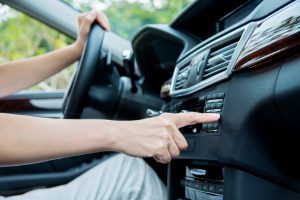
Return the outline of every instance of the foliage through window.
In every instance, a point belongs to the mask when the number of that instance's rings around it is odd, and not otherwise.
[[[44,54],[51,51],[68,45],[74,42],[74,40],[49,27],[38,21],[20,12],[13,9],[6,5],[0,4],[0,36],[1,40],[0,45],[0,63],[2,63],[30,57]],[[75,69],[73,66],[66,69],[54,76],[29,89],[30,90],[35,90],[52,91],[64,89],[66,88],[70,80]]]
[[[184,8],[194,0],[62,0],[75,8],[80,10],[84,12],[89,11],[93,9],[100,9],[104,11],[108,18],[110,22],[112,31],[127,39],[131,39],[137,31],[145,25],[150,24],[167,24],[171,22],[180,12]]]

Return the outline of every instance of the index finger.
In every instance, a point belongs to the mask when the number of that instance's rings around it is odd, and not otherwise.
[[[216,121],[220,118],[220,114],[216,113],[204,113],[190,112],[186,112],[188,113],[183,113],[173,114],[172,119],[176,124],[178,128],[179,128],[197,123],[211,122]]]

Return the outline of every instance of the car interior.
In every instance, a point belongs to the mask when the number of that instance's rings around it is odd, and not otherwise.
[[[163,112],[178,113],[183,112],[220,113],[221,117],[218,122],[191,125],[180,129],[190,146],[167,165],[157,163],[151,158],[145,159],[167,186],[169,200],[190,199],[215,200],[251,200],[255,199],[272,200],[291,200],[300,199],[300,165],[297,160],[300,130],[300,53],[300,0],[195,0],[169,24],[155,24],[145,26],[129,41],[112,32],[106,33],[98,24],[93,24],[89,37],[75,75],[67,92],[31,93],[19,93],[0,99],[0,112],[55,118],[76,119],[91,119],[133,120],[156,116]],[[0,168],[0,195],[7,196],[23,193],[32,189],[50,187],[66,183],[108,158],[115,153],[107,152],[65,158],[34,164]],[[7,0],[0,0],[0,3],[8,5],[56,29],[72,38],[76,38],[76,21],[79,11],[58,0],[53,1]]]

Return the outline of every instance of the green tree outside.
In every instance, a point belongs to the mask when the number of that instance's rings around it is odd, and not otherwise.
[[[38,21],[28,16],[5,5],[1,4],[0,5],[0,63],[4,63],[7,62],[44,54],[48,52],[71,44],[74,40],[49,27]],[[74,72],[75,66],[73,65],[52,77],[29,89],[34,90],[53,91],[67,88],[68,83]]]
[[[150,24],[167,24],[171,22],[192,0],[149,0],[147,1],[135,0],[74,0],[62,0],[77,9],[84,11],[89,11],[93,9],[98,8],[103,9],[108,18],[110,22],[112,31],[116,32],[116,33],[125,38],[130,39],[145,25]]]

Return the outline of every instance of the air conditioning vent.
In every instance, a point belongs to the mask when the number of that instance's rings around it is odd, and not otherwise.
[[[180,68],[176,77],[175,88],[176,90],[184,88],[189,72],[189,66],[190,66],[188,62],[187,64]]]
[[[239,40],[235,40],[224,46],[223,45],[220,49],[219,47],[212,49],[212,50],[209,56],[207,64],[204,70],[202,80],[208,79],[209,78],[222,72],[226,71],[231,59],[236,47],[237,47],[238,41]]]

